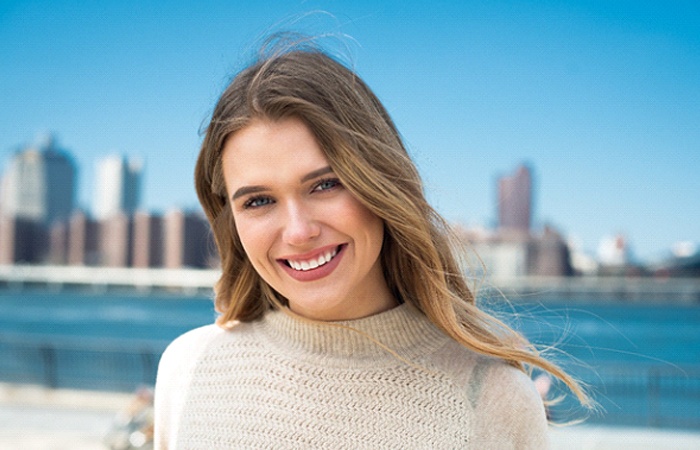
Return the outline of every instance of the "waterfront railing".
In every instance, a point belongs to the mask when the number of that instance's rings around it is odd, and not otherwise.
[[[4,382],[40,385],[49,388],[61,388],[129,392],[141,386],[150,386],[154,384],[159,360],[168,343],[148,340],[109,339],[99,338],[58,338],[52,337],[44,339],[35,335],[28,336],[5,334],[0,334],[0,382]]]
[[[0,382],[42,385],[48,388],[66,388],[105,391],[131,392],[142,386],[152,386],[155,381],[158,362],[167,344],[162,342],[116,339],[64,339],[30,337],[19,335],[1,334],[0,339]],[[643,365],[607,362],[595,368],[593,377],[582,380],[590,386],[594,397],[604,410],[590,417],[589,422],[611,425],[700,429],[700,366]],[[575,414],[560,415],[568,407],[564,404],[551,410],[554,421],[575,418]]]
[[[57,291],[75,289],[102,293],[115,290],[128,289],[146,292],[153,290],[169,290],[191,294],[210,293],[220,275],[220,270],[183,268],[179,269],[63,266],[0,265],[0,288],[19,290],[37,288]],[[492,278],[475,281],[482,295],[501,296],[514,301],[536,297],[541,300],[591,300],[652,301],[700,303],[700,278],[616,277],[576,276],[568,277],[542,277],[527,276],[511,278]]]

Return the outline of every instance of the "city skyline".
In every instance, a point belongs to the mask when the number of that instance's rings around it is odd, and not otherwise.
[[[56,265],[149,268],[216,267],[219,263],[214,248],[209,224],[201,211],[187,211],[172,209],[165,214],[139,208],[141,168],[140,158],[112,155],[97,160],[98,176],[94,189],[96,201],[91,212],[75,207],[75,187],[78,169],[70,152],[60,147],[53,136],[47,134],[38,145],[27,147],[13,155],[8,170],[3,174],[0,211],[0,264],[49,264]],[[477,258],[467,265],[480,268],[474,272],[500,278],[516,278],[526,276],[559,277],[563,276],[624,273],[642,275],[682,274],[687,261],[656,266],[636,263],[628,258],[628,249],[623,237],[613,241],[605,258],[598,262],[570,247],[557,230],[549,226],[539,230],[531,229],[532,179],[531,167],[520,164],[512,174],[499,177],[497,181],[499,219],[498,226],[493,229],[454,227],[457,235],[469,242],[475,253],[467,258]]]
[[[698,145],[700,132],[700,6],[690,2],[601,2],[441,2],[430,6],[408,2],[273,1],[260,5],[232,5],[223,1],[194,6],[178,1],[166,5],[128,1],[115,5],[38,2],[6,2],[0,9],[0,94],[6,102],[0,114],[0,157],[5,165],[16,148],[31,142],[38,131],[54,131],[63,147],[74,153],[80,169],[78,206],[91,206],[97,158],[117,153],[144,157],[143,208],[162,212],[172,207],[198,208],[191,179],[201,137],[199,131],[230,76],[249,61],[260,37],[272,31],[291,29],[314,34],[333,33],[330,45],[361,74],[388,108],[424,178],[429,199],[448,220],[468,226],[495,226],[498,215],[493,187],[497,176],[525,163],[534,168],[533,229],[549,223],[593,254],[605,237],[622,233],[641,260],[663,256],[676,241],[699,241],[700,206],[694,198],[700,190]]]

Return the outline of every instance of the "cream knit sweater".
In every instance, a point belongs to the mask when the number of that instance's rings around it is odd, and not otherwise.
[[[403,305],[368,318],[341,323],[361,332],[331,326],[304,323],[280,311],[269,312],[261,321],[238,324],[229,332],[212,325],[190,331],[174,341],[161,358],[156,386],[155,409],[156,449],[299,448],[382,448],[405,449],[411,448],[542,449],[548,446],[547,427],[543,405],[529,378],[521,372],[501,362],[477,355],[447,337],[410,305]],[[364,335],[371,336],[398,354],[398,358]]]

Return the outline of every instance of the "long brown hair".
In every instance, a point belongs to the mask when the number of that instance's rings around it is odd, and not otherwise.
[[[499,358],[519,368],[538,367],[563,380],[584,404],[588,399],[577,383],[556,365],[543,358],[527,340],[504,323],[479,308],[458,261],[461,245],[446,222],[427,202],[420,177],[389,114],[367,85],[351,70],[320,50],[309,46],[301,46],[266,55],[237,75],[221,96],[207,129],[195,170],[196,191],[212,227],[222,264],[222,274],[216,286],[216,306],[221,315],[218,321],[221,326],[233,321],[251,321],[261,317],[267,310],[286,301],[265,283],[252,267],[238,238],[224,182],[221,164],[221,153],[227,138],[257,118],[272,120],[294,117],[301,119],[311,130],[335,173],[347,189],[385,223],[385,234],[381,257],[382,266],[388,286],[399,301],[411,303],[454,340],[479,353]]]

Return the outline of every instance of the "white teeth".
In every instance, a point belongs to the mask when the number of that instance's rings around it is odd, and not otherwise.
[[[337,248],[320,255],[317,259],[313,259],[306,261],[299,261],[287,260],[288,264],[295,270],[300,271],[306,271],[320,267],[331,261],[331,260],[337,253]]]

